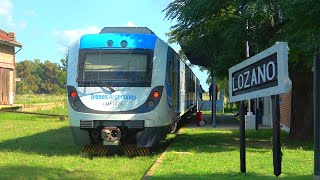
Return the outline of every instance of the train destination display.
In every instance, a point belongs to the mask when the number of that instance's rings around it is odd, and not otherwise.
[[[230,102],[234,102],[244,100],[260,97],[268,96],[288,92],[291,87],[291,81],[288,76],[288,50],[287,43],[282,42],[278,42],[278,43],[262,52],[236,65],[229,69],[229,86]]]

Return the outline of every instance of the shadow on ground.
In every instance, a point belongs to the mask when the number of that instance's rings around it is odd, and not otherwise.
[[[38,166],[25,166],[19,165],[17,166],[10,166],[0,167],[1,177],[1,179],[96,179],[94,172],[89,170],[69,170],[61,168],[53,168]]]
[[[200,174],[184,174],[174,173],[163,176],[153,176],[148,179],[152,180],[169,179],[181,180],[186,180],[190,179],[191,180],[195,179],[199,180],[204,179],[276,179],[276,177],[274,176],[262,176],[258,174],[254,173],[247,173],[233,172],[229,172],[227,173],[220,173],[204,174],[198,175]],[[297,176],[293,174],[287,174],[287,176],[282,178],[289,179],[295,180],[308,179],[312,179],[312,175],[309,175]],[[281,175],[277,178],[281,178],[283,177]]]
[[[13,152],[17,151],[21,152],[41,154],[47,156],[55,156],[78,155],[83,154],[81,155],[91,158],[98,156],[126,156],[131,157],[148,155],[150,153],[139,154],[140,151],[134,150],[131,147],[129,151],[134,153],[132,154],[125,154],[122,147],[114,146],[116,147],[108,147],[107,153],[98,155],[87,153],[81,152],[84,146],[80,145],[75,145],[72,138],[71,131],[69,127],[62,127],[64,128],[57,129],[35,134],[30,136],[21,137],[0,142],[0,151],[5,152]],[[158,146],[151,149],[151,154],[158,154],[164,151],[171,142],[171,140],[167,140],[158,145]],[[100,147],[99,153],[101,149]]]
[[[173,150],[180,151],[188,151],[190,147],[193,148],[197,148],[197,151],[210,152],[219,152],[228,151],[239,150],[240,139],[239,126],[239,120],[232,115],[217,115],[217,128],[212,128],[212,124],[206,124],[206,126],[197,126],[195,119],[188,120],[183,127],[190,130],[191,132],[179,134],[178,140],[176,142]],[[259,150],[266,151],[266,149],[272,149],[272,135],[273,137],[272,129],[262,129],[256,130],[246,130],[246,148],[254,148]],[[282,148],[291,149],[301,149],[310,151],[314,150],[312,141],[293,141],[288,139],[288,135],[285,131],[281,131],[281,144]],[[211,115],[204,115],[202,119],[213,122]],[[205,130],[201,130],[201,133],[197,133],[198,128],[201,129],[207,129]],[[212,148],[214,147],[220,147],[218,148]]]
[[[35,166],[6,166],[4,167],[0,167],[1,175],[2,178],[5,179],[49,179],[60,179],[58,178],[66,174],[68,171],[64,169],[54,168],[50,168]]]
[[[82,146],[75,145],[73,142],[70,129],[67,126],[62,128],[48,131],[36,134],[30,136],[22,137],[1,142],[0,145],[0,151],[20,151],[30,153],[34,153],[41,154],[49,156],[58,155],[76,155],[81,152]]]
[[[239,125],[239,120],[232,114],[218,114],[216,117],[216,124],[219,125],[233,125],[238,127]],[[210,114],[203,114],[201,119],[205,121],[207,125],[212,124],[212,115]],[[193,123],[195,123],[196,119],[196,117],[194,117],[188,122]]]

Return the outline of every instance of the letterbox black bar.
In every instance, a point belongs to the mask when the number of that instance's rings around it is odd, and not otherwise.
[[[281,173],[281,167],[282,155],[280,143],[280,112],[279,99],[279,95],[273,95],[271,96],[272,100],[272,110],[273,128],[273,158],[274,174],[277,178]]]
[[[245,146],[246,148],[245,141],[245,108],[244,101],[241,101],[240,104],[240,109],[239,113],[240,117],[240,170],[242,173],[246,173],[246,151]]]

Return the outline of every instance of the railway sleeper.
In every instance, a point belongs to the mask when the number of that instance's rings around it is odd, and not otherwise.
[[[135,145],[125,145],[123,146],[123,150],[125,154],[125,155],[130,156],[147,156],[151,154],[151,152],[150,148],[144,147],[138,147]]]
[[[87,145],[83,147],[82,151],[84,154],[88,154],[96,156],[102,156],[107,155],[108,151],[108,147],[106,146],[95,144],[91,145]]]

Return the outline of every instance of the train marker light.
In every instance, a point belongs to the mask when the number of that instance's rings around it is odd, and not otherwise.
[[[112,47],[113,45],[113,41],[112,40],[108,40],[106,45],[108,46],[106,47]]]
[[[154,99],[155,98],[159,98],[160,97],[160,93],[158,91],[154,91],[153,94]]]
[[[127,47],[128,43],[126,40],[122,40],[120,44],[121,47],[123,48]]]
[[[76,97],[77,95],[78,94],[74,91],[73,91],[70,93],[71,97]]]

